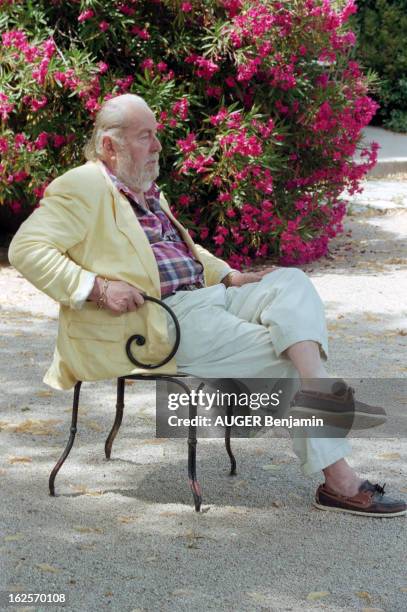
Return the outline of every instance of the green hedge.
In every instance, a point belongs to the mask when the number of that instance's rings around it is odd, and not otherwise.
[[[358,41],[356,51],[357,57],[365,68],[374,70],[379,78],[373,97],[379,102],[380,108],[375,118],[375,122],[395,131],[407,132],[407,0],[358,0],[358,13],[354,16]]]

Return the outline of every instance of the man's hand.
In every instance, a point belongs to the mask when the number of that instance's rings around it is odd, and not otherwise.
[[[105,298],[103,307],[117,314],[121,314],[134,311],[144,303],[144,299],[142,293],[134,287],[123,281],[110,281],[105,292]],[[95,302],[98,302],[102,294],[104,280],[100,277],[96,277],[94,286],[88,300]]]
[[[259,272],[252,272],[242,273],[238,271],[234,271],[227,275],[227,282],[226,286],[229,287],[233,286],[238,287],[248,283],[258,282],[267,274],[273,271],[278,269],[278,267],[274,266]]]

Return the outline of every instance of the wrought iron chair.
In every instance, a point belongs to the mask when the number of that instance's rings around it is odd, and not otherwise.
[[[105,443],[105,456],[108,461],[111,456],[113,442],[122,423],[124,407],[125,379],[140,380],[166,380],[178,385],[189,394],[190,389],[182,379],[183,375],[170,376],[166,375],[125,375],[117,379],[117,396],[115,421]],[[175,343],[169,355],[161,362],[157,364],[143,364],[134,357],[131,348],[133,341],[139,346],[144,345],[146,341],[145,337],[139,334],[132,335],[126,342],[126,352],[129,359],[133,364],[148,370],[152,370],[162,366],[169,362],[178,350],[181,334],[179,323],[175,314],[169,306],[159,299],[144,295],[144,299],[155,303],[164,308],[170,315],[174,322],[176,333]],[[202,491],[196,475],[196,453],[197,441],[196,426],[190,425],[187,442],[188,446],[188,472],[189,484],[193,495],[195,510],[199,513],[202,502]],[[52,471],[49,478],[49,490],[51,496],[55,496],[55,479],[60,469],[67,458],[74,443],[77,427],[79,401],[82,382],[78,381],[74,388],[72,415],[69,440],[64,451]],[[226,426],[225,431],[225,446],[231,463],[230,475],[236,475],[236,461],[231,448],[231,426]],[[189,402],[189,417],[193,418],[197,413],[196,406]],[[228,407],[228,417],[233,413],[233,407]]]

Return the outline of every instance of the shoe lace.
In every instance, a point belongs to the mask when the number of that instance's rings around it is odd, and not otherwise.
[[[384,495],[385,491],[386,482],[385,484],[384,482],[383,486],[378,485],[380,484],[375,484],[375,490],[381,494],[382,495]]]
[[[347,384],[347,383],[341,381],[341,382],[335,382],[332,388],[332,392],[336,395],[340,397],[346,395],[344,394],[349,394],[352,396],[352,400],[353,398],[355,393],[355,389]]]

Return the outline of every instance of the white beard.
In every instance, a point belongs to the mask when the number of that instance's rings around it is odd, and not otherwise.
[[[118,154],[118,162],[116,172],[117,178],[125,184],[132,191],[145,193],[150,190],[153,183],[159,175],[159,164],[158,159],[156,162],[150,169],[138,171],[134,170],[134,164],[128,154],[124,151]]]

